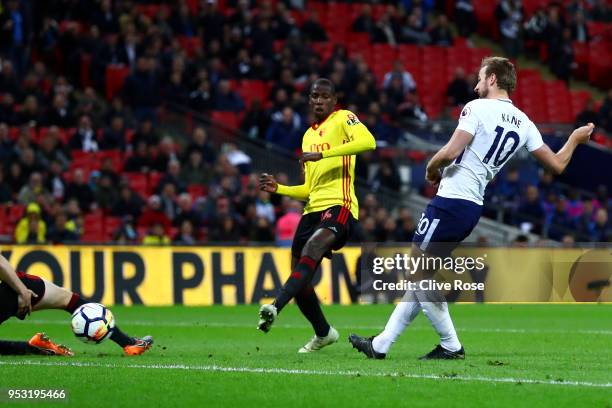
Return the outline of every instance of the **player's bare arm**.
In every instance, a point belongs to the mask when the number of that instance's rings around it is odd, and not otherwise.
[[[315,162],[321,160],[323,157],[322,153],[318,152],[304,152],[299,159],[301,167],[303,167],[305,162],[309,161],[313,161]]]
[[[25,316],[30,314],[32,310],[32,297],[38,297],[35,293],[28,289],[18,277],[14,269],[10,264],[7,259],[0,255],[0,281],[4,282],[10,286],[18,295],[18,316]]]
[[[567,166],[577,146],[588,142],[589,138],[593,131],[594,127],[594,123],[590,123],[587,125],[576,129],[572,132],[564,146],[556,153],[555,153],[545,144],[532,152],[533,156],[546,168],[556,174],[561,174]]]
[[[436,187],[440,183],[441,177],[440,170],[452,163],[472,140],[473,135],[461,129],[456,129],[448,143],[437,152],[428,163],[426,171],[426,180]]]

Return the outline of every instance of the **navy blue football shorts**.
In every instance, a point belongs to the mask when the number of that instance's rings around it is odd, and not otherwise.
[[[482,206],[468,200],[447,198],[436,195],[428,205],[419,222],[413,238],[413,243],[423,252],[433,256],[448,257],[464,239],[468,237],[478,223],[482,210]]]

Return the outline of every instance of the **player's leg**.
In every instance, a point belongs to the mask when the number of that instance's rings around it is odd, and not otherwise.
[[[50,353],[45,350],[38,347],[32,345],[25,341],[16,341],[0,340],[0,355],[53,355],[56,353]]]
[[[54,343],[43,333],[37,333],[28,342],[24,341],[14,341],[0,340],[0,355],[27,355],[31,354],[72,356],[73,354],[70,349],[62,345]],[[27,316],[18,316],[18,295],[7,285],[0,282],[0,324],[12,317],[17,317],[23,320]],[[25,274],[18,273],[18,275],[27,288],[33,291],[37,297],[33,297],[33,305],[35,306],[43,296],[44,292],[44,286],[38,277],[36,281],[29,281]]]
[[[424,254],[429,257],[450,257],[455,248],[472,232],[480,217],[482,206],[466,200],[442,198],[437,196],[428,207],[420,221],[413,242],[413,256],[420,256]],[[425,359],[463,359],[466,355],[458,338],[448,307],[444,294],[439,290],[426,290],[418,289],[415,293],[423,311],[440,337],[440,344],[429,353],[420,358]],[[423,279],[431,279],[436,271],[421,267],[416,274]]]
[[[65,310],[71,314],[81,306],[89,302],[73,291],[72,292],[49,281],[41,279],[44,285],[43,295],[32,310],[57,309]],[[152,338],[146,336],[142,339],[127,336],[118,326],[114,326],[110,339],[124,349],[127,354],[141,354],[151,346],[152,342]]]
[[[330,251],[336,240],[336,235],[330,230],[323,228],[318,228],[307,241],[302,250],[301,255],[296,265],[292,270],[292,273],[283,286],[279,294],[275,299],[274,304],[279,311],[306,286],[306,283],[311,281],[318,266],[324,255]]]
[[[323,337],[328,334],[330,327],[321,309],[319,300],[314,290],[313,286],[308,282],[305,287],[295,295],[295,299],[296,303],[303,314],[311,324],[317,336]],[[299,259],[295,257],[292,257],[292,271],[298,263]]]
[[[309,287],[315,272],[324,256],[331,257],[331,251],[340,249],[345,244],[354,221],[349,211],[341,206],[334,206],[323,212],[308,214],[302,217],[294,238],[292,249],[293,260],[292,273],[282,288],[272,305],[263,305],[260,311],[260,322],[258,328],[267,332],[277,315],[291,299],[295,298],[302,312],[312,324],[316,334],[309,344],[314,340],[324,338],[333,342],[337,341],[337,331],[329,326],[322,312],[319,301],[314,290]]]
[[[365,354],[367,357],[377,359],[384,359],[392,345],[399,337],[417,316],[421,309],[414,291],[408,290],[400,301],[396,306],[385,326],[384,330],[376,336],[368,337],[364,337],[354,334],[349,335],[349,342],[359,351]]]
[[[267,333],[277,316],[291,299],[296,297],[301,290],[311,281],[318,266],[321,260],[326,253],[330,251],[337,237],[330,231],[320,228],[315,231],[308,239],[302,248],[300,256],[292,269],[292,273],[283,286],[272,304],[263,305],[260,310],[260,319],[257,328]],[[320,310],[317,299],[317,306],[314,306],[314,302],[309,302],[313,309],[314,314],[317,308]],[[308,294],[309,297],[312,301],[312,295]]]
[[[426,290],[416,289],[415,295],[423,312],[430,322],[440,337],[440,345],[420,359],[451,359],[464,358],[464,350],[459,340],[452,320],[449,312],[447,303],[444,294],[439,290]],[[423,268],[417,271],[417,275],[427,279],[432,279],[435,271],[430,271]],[[413,257],[420,252],[419,248],[413,247]]]
[[[464,352],[458,338],[443,293],[434,291],[408,290],[401,303],[396,306],[383,332],[379,335],[369,338],[353,335],[349,339],[353,346],[371,358],[384,358],[391,345],[416,317],[420,308],[431,322],[441,339],[441,344],[424,358],[463,358]],[[416,231],[410,256],[418,258],[425,253],[444,254],[449,255],[459,242],[467,237],[476,224],[480,215],[480,207],[471,203],[465,204],[444,200],[440,200],[436,197],[427,207],[420,221]],[[411,279],[415,281],[431,277],[435,271],[427,270],[421,262],[421,267],[415,272]]]

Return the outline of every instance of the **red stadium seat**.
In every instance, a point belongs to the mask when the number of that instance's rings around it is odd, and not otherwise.
[[[194,200],[201,197],[205,197],[207,194],[208,190],[206,185],[196,184],[190,184],[187,188],[187,192],[191,195]]]
[[[118,229],[121,224],[121,218],[117,217],[106,216],[104,219],[104,234],[107,240],[111,240],[114,232]]]
[[[573,75],[579,78],[586,78],[588,75],[588,68],[590,57],[589,49],[589,45],[585,43],[573,42],[573,49],[575,57],[576,67],[573,71]]]
[[[589,34],[589,36],[595,40],[601,39],[601,37],[612,36],[612,23],[589,21],[591,22],[587,22],[587,27]]]
[[[164,174],[161,173],[156,171],[154,172],[149,173],[148,178],[148,189],[149,193],[153,193],[154,192],[158,189],[159,183]]]
[[[88,87],[92,85],[90,74],[91,70],[92,55],[85,53],[81,54],[80,69],[80,81],[82,87]]]
[[[587,91],[582,90],[580,91],[572,91],[570,100],[571,104],[572,115],[575,119],[578,114],[582,112],[584,109],[588,100],[592,98],[591,94]]]
[[[98,160],[98,167],[101,165],[103,160],[110,158],[113,164],[113,168],[118,172],[122,171],[124,163],[123,155],[122,151],[118,150],[107,150],[98,152],[97,156]]]
[[[244,101],[246,106],[249,108],[254,100],[258,100],[263,103],[268,97],[269,91],[269,87],[264,81],[256,80],[244,80],[236,82],[234,89],[237,91]]]
[[[523,0],[522,4],[525,12],[525,17],[528,18],[532,16],[538,8],[546,7],[550,1],[548,0]]]
[[[234,112],[216,111],[211,111],[211,120],[230,130],[234,131],[239,129],[240,125],[240,115]]]
[[[612,75],[610,75],[612,68],[612,53],[610,53],[610,42],[599,41],[601,42],[595,42],[590,44],[590,54],[592,57],[589,62],[588,75],[589,82],[604,89],[608,89],[612,88]]]
[[[480,33],[497,38],[498,38],[497,20],[495,16],[495,12],[496,2],[489,0],[473,0],[474,13],[478,22],[477,26]]]
[[[106,81],[106,97],[108,100],[112,100],[114,96],[120,93],[123,87],[126,78],[129,74],[130,68],[122,65],[109,65],[106,69],[106,73],[105,77]]]
[[[127,177],[129,185],[134,191],[144,198],[148,197],[149,193],[148,187],[147,176],[145,173],[133,172],[129,172],[124,174]]]
[[[202,42],[200,37],[192,37],[180,36],[178,39],[181,46],[185,51],[189,57],[193,57],[197,50],[202,50]]]

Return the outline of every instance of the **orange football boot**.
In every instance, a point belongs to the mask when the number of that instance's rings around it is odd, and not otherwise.
[[[71,349],[66,346],[60,344],[56,344],[52,341],[49,338],[45,333],[37,333],[28,341],[29,345],[37,348],[44,353],[49,355],[66,356],[75,356]]]
[[[126,346],[123,348],[126,355],[140,355],[152,347],[153,341],[152,336],[146,336],[141,339],[137,338],[133,339],[137,342],[135,344]]]

